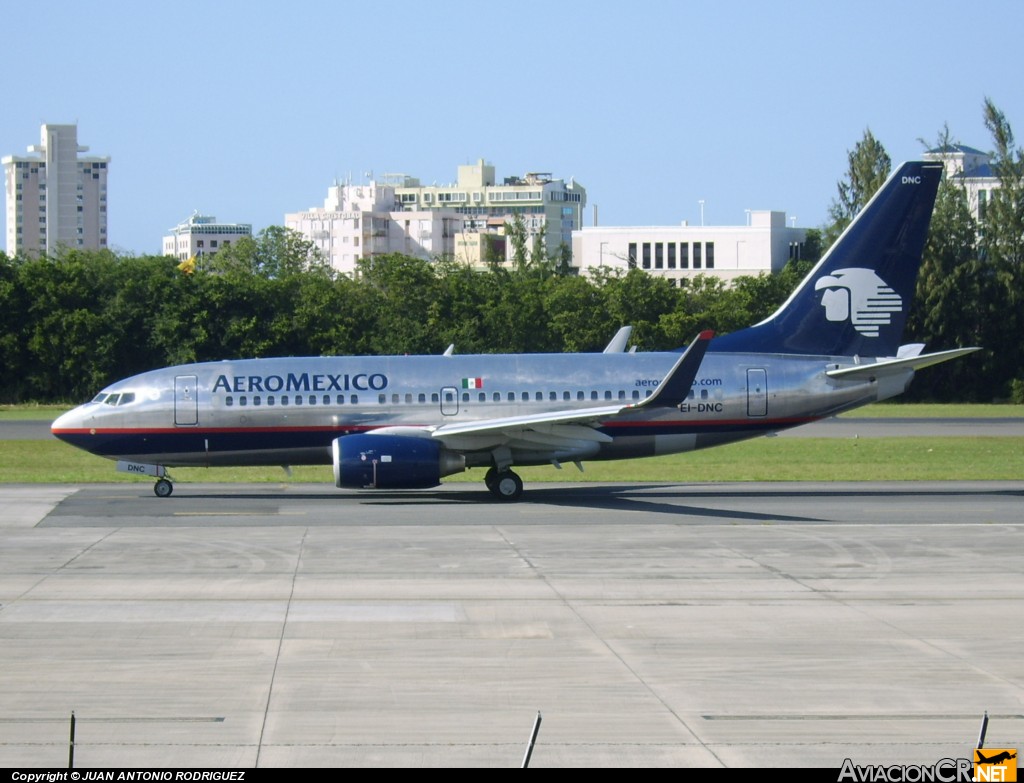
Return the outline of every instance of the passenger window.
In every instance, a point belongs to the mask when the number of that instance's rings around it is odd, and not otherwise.
[[[510,401],[515,401],[515,393],[513,392],[508,392],[507,395],[507,400]]]
[[[326,406],[330,406],[330,395],[328,394],[324,394],[322,398],[322,404]]]
[[[274,406],[275,404],[275,398],[272,394],[267,397],[267,405],[270,406]]]
[[[639,400],[640,397],[639,390],[634,389],[632,392],[632,399],[637,400]]]
[[[577,401],[582,401],[585,399],[585,395],[583,391],[578,391],[577,394]]]
[[[382,405],[386,404],[386,394],[381,393],[378,397],[378,402]]]
[[[339,393],[336,397],[336,404],[339,405],[343,405],[345,401],[344,395]]]
[[[255,395],[253,399],[253,405],[256,406],[260,406],[261,404],[261,398],[259,395]]]
[[[700,395],[702,400],[707,400],[708,398],[708,392],[705,388],[701,390],[701,395]]]
[[[550,392],[549,393],[549,400],[552,401],[557,401],[558,397],[557,396],[557,392],[553,391],[552,391]]]
[[[610,390],[606,390],[604,394],[604,399],[611,401],[613,396],[611,391]]]
[[[225,403],[226,407],[232,407],[234,403],[234,401],[233,397],[229,395],[225,399]]]
[[[596,401],[599,399],[597,390],[593,390],[592,392],[591,390],[591,399],[592,401]]]
[[[242,406],[246,406],[247,404],[247,398],[245,395],[241,395],[239,399],[239,405]]]
[[[406,393],[405,396],[405,403],[408,404],[412,404],[413,402],[413,395],[410,393]]]
[[[303,400],[302,396],[297,394],[295,398],[294,403],[296,405],[301,405],[303,404]]]
[[[618,399],[620,400],[624,400],[626,399],[626,395],[624,390],[620,390],[618,393]]]
[[[543,401],[543,392],[539,391],[538,390],[535,394],[535,401]]]
[[[463,392],[462,397],[462,401],[468,403],[470,399],[470,396],[468,392]]]
[[[431,402],[433,403],[437,403],[440,401],[439,394],[435,392],[431,394]]]
[[[282,395],[281,400],[281,406],[285,406],[289,405],[289,396],[287,395]]]
[[[492,400],[495,402],[500,402],[501,397],[499,392],[494,392],[492,396]]]
[[[419,403],[425,403],[426,401],[426,396],[424,393],[420,393],[417,398]]]
[[[353,393],[350,397],[350,404],[354,404],[352,405],[358,404],[358,395],[354,394]]]
[[[392,395],[392,404],[398,404],[400,399],[400,398],[399,394],[395,393],[393,394]]]
[[[564,391],[563,394],[563,399],[564,401],[568,401],[571,399],[571,395],[569,391]]]

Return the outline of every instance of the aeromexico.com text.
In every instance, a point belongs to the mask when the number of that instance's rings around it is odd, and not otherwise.
[[[223,391],[231,393],[278,392],[330,392],[382,390],[388,387],[388,377],[380,373],[337,374],[321,373],[289,373],[285,375],[262,375],[218,376],[212,388],[213,392]]]

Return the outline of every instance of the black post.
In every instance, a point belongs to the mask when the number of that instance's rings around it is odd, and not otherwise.
[[[984,714],[976,747],[978,749],[983,749],[989,718],[986,710]]]
[[[72,710],[70,720],[69,756],[68,765],[68,769],[74,769],[74,764],[75,736],[76,720],[74,712]]]
[[[542,720],[542,714],[538,711],[525,755],[522,764],[522,768],[528,768],[532,753],[536,740]]]

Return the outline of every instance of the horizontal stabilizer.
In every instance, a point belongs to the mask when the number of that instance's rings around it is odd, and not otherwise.
[[[910,357],[879,361],[873,363],[826,371],[826,375],[831,378],[846,380],[870,380],[889,375],[909,369],[917,370],[950,360],[981,350],[977,347],[970,347]]]

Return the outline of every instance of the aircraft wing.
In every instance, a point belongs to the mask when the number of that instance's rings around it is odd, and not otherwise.
[[[970,347],[908,357],[884,360],[873,363],[826,371],[826,375],[831,378],[849,380],[866,380],[893,375],[908,369],[917,370],[966,355],[982,349],[975,347]]]
[[[593,425],[625,413],[645,408],[677,406],[686,397],[693,383],[713,334],[704,330],[684,351],[651,396],[638,403],[572,409],[442,425],[430,431],[430,436],[456,448],[465,448],[467,435],[478,442],[484,439],[475,436],[498,435],[505,437],[525,437],[533,441],[552,443],[562,440],[610,442],[610,437],[593,429]]]

